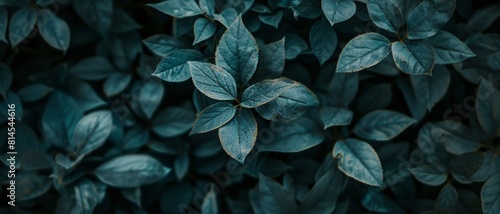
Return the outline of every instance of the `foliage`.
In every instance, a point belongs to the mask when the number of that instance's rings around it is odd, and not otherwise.
[[[2,161],[2,194],[9,195],[9,169],[15,169],[16,207],[3,203],[0,213],[297,213],[500,213],[500,35],[494,30],[499,28],[500,4],[493,1],[449,0],[111,0],[0,0],[0,134]],[[16,163],[11,167],[8,141],[12,124],[15,128]],[[8,104],[15,104],[15,116],[9,115]]]

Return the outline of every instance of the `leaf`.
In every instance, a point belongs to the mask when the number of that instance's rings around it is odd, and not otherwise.
[[[353,130],[354,133],[362,138],[379,141],[385,141],[390,140],[395,137],[411,125],[417,122],[417,121],[401,113],[390,110],[378,110],[367,114],[360,119],[357,123]]]
[[[469,48],[469,47],[452,34],[444,31],[439,30],[437,34],[431,37],[426,40],[433,48],[436,54],[436,64],[448,64],[457,63],[472,57],[476,56]]]
[[[416,95],[417,99],[419,99],[421,103],[426,103],[429,111],[431,111],[432,107],[439,101],[441,100],[446,93],[450,84],[451,80],[450,73],[444,66],[440,66],[435,68],[432,76],[418,76],[414,75],[410,76],[411,83]]]
[[[12,72],[8,66],[9,65],[3,64],[5,63],[0,63],[0,94],[2,98],[5,98],[9,89],[11,85],[13,80],[13,76]]]
[[[456,4],[456,0],[424,0],[415,8],[411,12],[408,18],[407,26],[408,28],[408,32],[407,39],[422,39],[430,37],[436,34],[448,21],[452,15],[455,9]]]
[[[332,154],[334,158],[338,158],[339,162],[339,169],[349,176],[363,183],[374,186],[383,187],[383,175],[382,166],[375,150],[366,142],[351,138],[349,139],[341,140],[336,142]]]
[[[30,34],[34,27],[38,16],[37,11],[31,8],[22,8],[15,12],[12,16],[10,20],[9,27],[9,38],[11,46],[14,47],[21,43],[26,37]]]
[[[240,105],[246,108],[254,108],[265,104],[275,99],[283,93],[296,85],[297,83],[288,79],[284,78],[277,78],[279,79],[265,80],[252,85],[245,90],[242,95],[242,101]]]
[[[0,7],[0,41],[4,41],[5,43],[9,43],[8,42],[5,36],[7,31],[8,17],[7,9],[5,7],[1,6]]]
[[[17,183],[16,190],[16,200],[20,202],[23,201],[27,201],[31,199],[34,199],[47,193],[52,185],[48,176],[39,175],[34,172],[22,172],[20,173],[16,173],[15,180],[16,185]]]
[[[277,28],[283,17],[283,11],[279,10],[274,14],[269,15],[267,14],[259,14],[258,16],[260,21],[266,24],[274,27]]]
[[[152,119],[151,118],[161,103],[165,90],[163,84],[156,79],[157,80],[148,81],[143,84],[140,89],[139,94],[137,101],[141,110],[145,114],[148,119]]]
[[[121,192],[122,196],[130,202],[131,202],[139,207],[143,207],[141,205],[141,189],[139,188],[134,188],[130,189],[125,189],[121,190]]]
[[[362,93],[359,97],[356,106],[355,111],[359,113],[365,113],[377,110],[386,108],[391,102],[392,98],[392,88],[390,84],[386,83],[380,83],[367,88],[365,93]]]
[[[318,124],[311,120],[307,118],[302,117],[293,121],[284,123],[276,123],[272,126],[278,127],[282,127],[281,131],[273,132],[273,138],[270,139],[264,136],[262,140],[266,142],[262,145],[257,149],[261,151],[284,152],[285,153],[297,152],[305,150],[315,146],[319,144],[324,141],[324,136],[322,131]]]
[[[343,191],[347,183],[348,179],[336,168],[332,168],[324,175],[319,179],[310,191],[305,195],[303,200],[300,206],[300,213],[332,213],[336,206],[336,202]]]
[[[213,17],[215,13],[215,1],[213,0],[200,0],[199,2],[200,8],[210,16]]]
[[[111,74],[115,70],[109,61],[105,57],[99,56],[94,56],[81,60],[72,67],[69,72],[77,77],[81,79],[88,80],[99,80],[105,78]]]
[[[384,36],[377,33],[367,33],[356,37],[348,42],[342,51],[340,55],[336,70],[337,73],[344,73],[360,71],[375,65],[382,61],[390,53],[391,49],[391,42]]]
[[[311,28],[309,35],[311,47],[314,54],[319,61],[322,66],[333,54],[337,46],[338,39],[335,30],[324,20],[320,20],[315,23]]]
[[[180,50],[172,51],[163,58],[158,65],[156,69],[152,75],[156,76],[165,81],[170,82],[182,82],[188,80],[191,76],[187,61],[204,61],[205,56],[199,52],[195,50],[189,49],[182,49]]]
[[[227,28],[229,28],[232,23],[237,19],[238,19],[238,12],[233,8],[228,8],[224,10],[219,14],[215,14],[214,17],[214,19],[218,21],[222,24]]]
[[[93,28],[102,36],[106,35],[110,27],[112,22],[113,4],[113,0],[73,0],[73,7],[78,15],[85,23]]]
[[[500,115],[498,111],[499,107],[498,103],[500,103],[500,92],[495,86],[493,80],[488,80],[481,78],[479,86],[477,93],[475,108],[478,121],[488,137],[491,138],[495,135],[496,130],[500,125]]]
[[[68,24],[63,20],[59,18],[51,11],[47,9],[42,10],[38,11],[37,26],[39,31],[41,35],[49,45],[64,52],[66,52],[69,46],[70,42],[70,30]]]
[[[80,80],[75,78],[65,81],[65,92],[72,96],[82,109],[83,111],[87,111],[106,104],[99,96],[89,83]]]
[[[174,17],[181,18],[189,17],[198,15],[203,13],[204,12],[198,5],[194,0],[167,0],[169,1],[164,1],[159,3],[153,4],[148,4],[148,6],[150,6],[156,9],[161,12]]]
[[[149,132],[150,131],[140,126],[135,126],[126,132],[127,133],[123,136],[123,140],[122,149],[127,150],[131,150],[143,147],[148,141],[150,137]]]
[[[413,75],[432,75],[432,70],[436,59],[434,49],[427,42],[423,41],[406,41],[406,43],[396,42],[392,43],[392,52],[394,61],[397,67],[402,71],[408,74]]]
[[[288,121],[293,120],[298,118],[302,115],[311,107],[319,105],[319,102],[313,92],[312,92],[306,87],[300,83],[296,83],[293,87],[284,92],[275,99],[270,102],[256,108],[257,112],[264,118],[268,120],[279,121]]]
[[[222,68],[231,74],[234,79],[235,79],[238,86],[243,86],[248,82],[253,75],[256,69],[258,61],[258,46],[253,36],[246,28],[240,16],[228,28],[221,38],[217,47],[215,59],[216,61],[216,65]]]
[[[357,93],[358,89],[359,81],[359,75],[356,73],[335,73],[327,89],[329,98],[331,96],[331,104],[336,107],[341,107],[348,108],[348,107],[355,97]]]
[[[353,116],[353,112],[349,110],[344,108],[330,107],[326,107],[322,109],[321,108],[320,115],[321,119],[324,125],[324,129],[326,129],[333,126],[345,126],[350,124],[352,120]]]
[[[223,148],[229,156],[243,164],[247,155],[249,154],[255,144],[257,136],[257,123],[250,110],[242,108],[240,108],[237,112],[233,119],[224,125],[220,128],[218,134]]]
[[[278,183],[272,179],[260,174],[259,177],[259,198],[260,204],[265,213],[277,213],[298,214],[298,208],[294,198],[293,194],[291,193]]]
[[[165,57],[166,56],[171,52],[176,50],[185,48],[185,46],[183,42],[177,38],[172,36],[164,35],[158,34],[160,35],[154,35],[144,40],[143,41],[144,44],[154,53],[159,56]]]
[[[200,113],[194,122],[193,127],[189,135],[208,132],[216,129],[222,126],[228,122],[233,118],[236,113],[236,108],[232,104],[225,102],[218,102],[206,108],[202,111]]]
[[[299,35],[295,34],[287,34],[286,36],[285,49],[285,58],[289,60],[295,59],[300,54],[304,51],[308,49],[308,45]]]
[[[447,177],[448,169],[447,171],[446,167],[440,164],[434,164],[430,165],[424,165],[418,166],[414,168],[410,168],[409,170],[414,176],[418,181],[427,185],[434,186],[438,186],[442,184],[446,181]]]
[[[96,197],[99,193],[96,187],[93,182],[87,179],[82,179],[74,188],[74,199],[76,204],[75,205],[79,211],[85,214],[89,214],[93,213],[95,208],[98,204],[99,202],[97,197]]]
[[[56,91],[52,94],[47,103],[44,110],[42,115],[41,122],[42,127],[44,136],[48,142],[53,144],[61,148],[65,149],[69,149],[68,147],[75,127],[78,122],[83,116],[83,111],[74,99],[64,93]]]
[[[257,69],[252,78],[258,81],[258,80],[270,78],[275,78],[280,77],[284,69],[285,65],[285,38],[284,38],[276,42],[264,45],[265,46],[260,47],[259,52],[259,57],[258,62]]]
[[[214,35],[216,31],[216,27],[214,23],[205,18],[198,18],[195,22],[193,30],[195,39],[194,38],[193,45],[194,45],[207,39]]]
[[[397,3],[393,0],[382,1],[374,0],[368,0],[367,8],[371,19],[377,26],[383,29],[397,34],[404,21],[403,16],[403,11],[399,8]]]
[[[112,128],[112,116],[110,111],[100,110],[102,111],[96,111],[86,115],[78,121],[74,129],[72,137],[70,143],[71,149],[78,154],[85,155],[89,153],[103,145],[106,140],[111,132]]]
[[[444,185],[439,194],[437,200],[436,198],[435,210],[445,211],[449,213],[456,213],[456,208],[458,201],[458,194],[456,190],[452,185],[448,184],[447,184],[445,185]]]
[[[159,112],[154,118],[152,122],[153,128],[152,128],[155,133],[162,137],[173,137],[178,136],[185,133],[190,130],[194,120],[195,120],[195,116],[193,112],[184,108],[178,107],[169,107]]]
[[[204,214],[217,214],[218,212],[217,200],[217,196],[215,192],[213,186],[208,193],[205,196],[201,205],[201,213]]]
[[[321,0],[304,0],[302,1],[295,1],[291,2],[292,6],[291,9],[293,10],[294,16],[297,19],[299,16],[311,19],[314,19],[322,15],[321,6]]]
[[[352,17],[355,13],[356,11],[356,7],[355,3],[351,0],[321,0],[321,7],[324,14],[332,26],[337,23],[345,21]]]
[[[135,21],[125,10],[119,8],[115,8],[113,12],[112,23],[111,27],[112,25],[111,31],[114,33],[124,33],[140,29],[143,27]]]
[[[97,167],[94,173],[99,180],[110,186],[124,188],[134,188],[153,183],[165,177],[171,170],[170,168],[164,166],[151,156],[140,154],[131,154],[127,155],[123,155],[110,160]]]
[[[496,174],[490,177],[486,182],[481,189],[481,193],[482,209],[484,214],[494,214],[500,212],[500,196],[499,198],[500,192],[499,186],[500,184],[500,173],[496,173]]]
[[[220,100],[232,100],[236,99],[237,94],[237,90],[236,83],[233,77],[227,71],[220,67],[208,63],[196,62],[188,62],[188,63],[195,87],[204,94],[209,97],[213,99]]]
[[[132,76],[129,74],[124,73],[120,72],[117,72],[110,75],[109,76],[104,82],[103,86],[103,90],[107,97],[113,96],[123,91],[129,84],[131,80]]]

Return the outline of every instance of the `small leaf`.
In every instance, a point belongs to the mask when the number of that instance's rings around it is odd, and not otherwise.
[[[311,28],[309,35],[311,47],[314,54],[319,61],[322,66],[333,54],[337,46],[338,39],[336,33],[332,27],[324,20],[320,20],[315,23]]]
[[[51,11],[47,9],[42,10],[38,11],[37,26],[39,31],[41,35],[45,40],[48,44],[57,49],[61,50],[65,52],[68,48],[70,43],[70,30],[68,24],[63,20],[59,18]]]
[[[395,137],[411,125],[417,122],[417,121],[401,113],[389,110],[378,110],[367,114],[360,119],[357,123],[353,130],[354,133],[363,138],[372,140],[381,141],[385,141],[390,140]]]
[[[321,0],[304,0],[302,1],[292,1],[290,4],[292,5],[291,9],[293,10],[294,16],[297,20],[298,17],[306,17],[304,18],[314,19],[322,15]]]
[[[224,10],[219,14],[215,14],[214,17],[214,19],[218,21],[222,24],[227,28],[229,28],[232,23],[237,19],[238,19],[238,12],[233,8],[228,8]]]
[[[289,60],[295,59],[297,57],[304,51],[308,49],[308,45],[299,35],[295,34],[288,34],[286,35],[285,48],[285,58]]]
[[[497,173],[489,178],[486,182],[481,189],[481,193],[482,209],[484,214],[492,214],[499,213],[500,211],[500,188],[499,190],[500,182],[500,173]]]
[[[33,29],[37,20],[38,15],[36,10],[29,8],[24,8],[20,9],[13,14],[10,20],[9,27],[9,36],[10,44],[14,47],[21,43],[31,32]]]
[[[69,72],[77,77],[81,79],[88,80],[99,80],[105,78],[111,74],[115,70],[109,61],[109,60],[104,57],[100,56],[94,56],[81,60],[72,67]]]
[[[171,170],[170,168],[164,166],[154,158],[147,155],[139,154],[130,154],[117,157],[106,162],[98,167],[94,172],[98,179],[106,184],[114,187],[127,188],[131,188],[138,187],[156,182],[166,176]]]
[[[257,68],[256,72],[254,74],[253,79],[258,81],[263,79],[272,78],[276,78],[282,75],[285,65],[285,38],[273,43],[267,44],[263,46],[259,49],[259,56]]]
[[[337,23],[345,21],[352,17],[355,13],[356,11],[356,7],[355,3],[351,0],[322,0],[321,3],[321,7],[324,14],[332,26]]]
[[[347,183],[348,180],[337,168],[331,169],[317,181],[313,188],[305,195],[303,200],[300,206],[300,213],[312,213],[310,214],[319,213],[332,213],[336,206],[336,203],[340,195],[343,191]]]
[[[410,168],[409,171],[414,175],[417,180],[427,185],[434,186],[438,186],[442,184],[446,181],[447,177],[447,168],[442,165],[438,164],[434,164],[432,165],[424,165],[418,166],[414,168]]]
[[[435,210],[444,211],[450,213],[455,213],[457,212],[456,208],[458,201],[458,194],[456,190],[452,185],[448,184],[447,184],[445,185],[444,185],[439,194],[435,204]]]
[[[328,91],[328,96],[331,97],[331,103],[333,106],[340,107],[348,108],[350,104],[354,99],[357,93],[359,84],[359,75],[356,73],[335,73],[327,89]]]
[[[407,25],[408,29],[408,39],[422,39],[430,37],[436,34],[439,30],[442,27],[446,24],[452,15],[455,9],[456,0],[424,0],[415,8],[411,12],[409,16]]]
[[[426,40],[433,48],[436,54],[436,64],[450,64],[460,62],[468,58],[476,56],[469,48],[469,47],[452,34],[445,31],[438,31],[437,34],[431,37]]]
[[[274,14],[268,15],[270,14],[259,14],[259,20],[266,24],[274,27],[277,28],[283,17],[283,11],[279,10]]]
[[[217,66],[208,63],[194,62],[188,62],[188,63],[193,81],[196,88],[204,94],[209,97],[213,99],[220,100],[232,100],[236,99],[237,93],[237,88],[235,80],[226,70]]]
[[[383,175],[382,166],[375,150],[366,142],[351,138],[351,139],[340,140],[336,142],[332,153],[334,158],[339,158],[339,169],[349,176],[361,182],[369,185],[382,187],[383,183]]]
[[[432,71],[435,61],[435,53],[432,47],[427,42],[423,41],[407,41],[406,43],[396,42],[392,43],[392,52],[394,61],[399,69],[404,72],[408,74],[415,75],[431,75]]]
[[[479,123],[485,132],[488,138],[492,138],[495,134],[495,132],[498,133],[497,129],[500,127],[500,115],[498,110],[500,101],[500,91],[495,87],[494,82],[491,82],[483,78],[481,78],[477,94],[475,106],[477,118]]]
[[[244,25],[240,16],[239,18],[234,21],[220,39],[216,52],[216,65],[230,73],[235,80],[238,86],[243,86],[248,82],[253,75],[256,69],[258,61],[258,47],[254,38]]]
[[[195,114],[190,110],[184,108],[178,107],[169,107],[156,114],[152,122],[153,127],[153,131],[160,136],[165,137],[173,137],[178,136],[185,133],[190,130],[194,120],[195,120]]]
[[[343,126],[348,125],[351,123],[353,116],[353,112],[347,109],[343,108],[330,107],[326,107],[322,109],[321,108],[320,115],[321,119],[324,125],[324,129],[326,129],[333,126]]]
[[[307,118],[300,118],[288,123],[277,123],[273,126],[278,127],[284,127],[278,132],[272,134],[274,134],[272,139],[268,139],[264,137],[269,142],[259,147],[259,151],[286,152],[284,153],[299,152],[308,149],[315,146],[319,144],[324,141],[324,136],[322,131],[318,124],[311,120]]]
[[[106,140],[111,132],[112,128],[112,116],[110,111],[105,111],[101,110],[86,115],[78,121],[74,129],[72,137],[70,144],[73,151],[78,154],[85,155],[89,153],[103,145]]]
[[[180,50],[173,51],[168,54],[161,60],[156,69],[152,75],[156,76],[165,81],[170,82],[182,82],[188,80],[191,76],[187,61],[201,61],[206,57],[199,52],[195,50],[189,49],[182,49]]]
[[[447,91],[451,81],[450,73],[444,66],[440,66],[435,68],[432,76],[418,76],[414,75],[410,76],[410,79],[417,98],[423,103],[427,103],[427,107],[429,112],[435,104],[445,95]]]
[[[205,18],[198,18],[195,22],[193,30],[195,39],[194,38],[193,45],[194,45],[203,41],[209,38],[214,35],[216,31],[216,27],[214,23]]]
[[[249,154],[255,144],[257,136],[257,123],[250,110],[242,108],[240,108],[237,112],[233,119],[224,125],[219,129],[219,136],[222,146],[226,153],[239,162],[243,164],[247,155]]]
[[[265,80],[252,85],[245,90],[242,95],[242,101],[241,106],[248,108],[254,108],[260,106],[269,102],[275,99],[284,92],[291,88],[297,84],[295,82],[285,78],[277,78],[279,79]]]
[[[139,106],[142,111],[146,116],[149,120],[151,118],[161,103],[165,90],[163,84],[158,80],[154,80],[152,81],[148,81],[143,84],[140,89],[139,96],[137,101],[139,102]]]
[[[185,48],[185,47],[184,43],[177,38],[172,36],[164,35],[158,34],[160,35],[154,35],[144,40],[143,41],[144,44],[154,53],[159,56],[165,57],[166,56],[171,52],[177,50]]]
[[[41,84],[31,84],[33,85],[28,85],[19,90],[17,93],[20,99],[24,102],[32,102],[41,99],[53,91],[53,89],[45,85]]]
[[[213,17],[215,13],[215,1],[213,0],[200,0],[199,2],[200,8],[210,16]]]
[[[132,77],[132,75],[125,73],[119,72],[117,72],[112,74],[104,81],[103,88],[104,93],[108,96],[108,97],[113,96],[121,92],[128,86],[131,81]]]
[[[260,174],[259,177],[259,196],[260,204],[265,213],[277,213],[298,214],[298,208],[294,198],[293,194],[291,193],[278,183],[272,179]]]
[[[106,35],[110,27],[112,22],[113,4],[113,0],[72,0],[73,7],[80,18],[88,25],[95,29],[102,36]]]
[[[385,58],[387,57],[391,50],[391,43],[385,36],[375,33],[367,33],[356,37],[347,43],[340,55],[336,70],[336,72],[341,73],[354,72],[366,69],[377,64]]]
[[[200,113],[195,121],[192,129],[190,135],[195,134],[208,132],[216,129],[222,126],[231,120],[234,116],[236,112],[236,108],[232,104],[225,102],[218,102],[206,108],[202,111]]]
[[[131,150],[143,147],[148,141],[150,137],[149,135],[149,131],[143,127],[139,126],[135,126],[131,128],[131,129],[127,131],[123,137],[123,142],[122,149],[127,150]]]
[[[189,17],[198,15],[203,13],[204,12],[198,5],[194,0],[167,0],[169,1],[165,1],[158,3],[152,4],[148,4],[148,6],[150,6],[156,9],[161,12],[174,17],[181,18]]]
[[[374,0],[368,0],[367,8],[370,16],[374,23],[379,27],[394,33],[398,33],[399,28],[403,25],[403,15],[401,10],[398,6],[396,0],[388,0],[384,1]]]
[[[202,203],[201,208],[201,214],[216,214],[218,213],[217,196],[215,192],[213,186],[208,193],[205,196]]]

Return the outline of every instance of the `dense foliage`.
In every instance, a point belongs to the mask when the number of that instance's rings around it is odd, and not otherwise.
[[[500,4],[495,1],[453,0],[67,0],[0,0],[0,123],[2,199],[0,213],[258,213],[306,214],[375,212],[380,213],[500,213],[500,34]],[[14,164],[8,160],[13,150],[17,151]],[[11,180],[15,180],[15,198],[10,197],[12,190]]]

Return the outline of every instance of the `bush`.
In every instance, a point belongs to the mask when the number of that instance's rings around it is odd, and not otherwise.
[[[2,163],[2,213],[301,213],[500,213],[500,43],[499,28],[500,4],[493,1],[451,0],[182,0],[151,1],[137,0],[0,0],[0,127]]]

